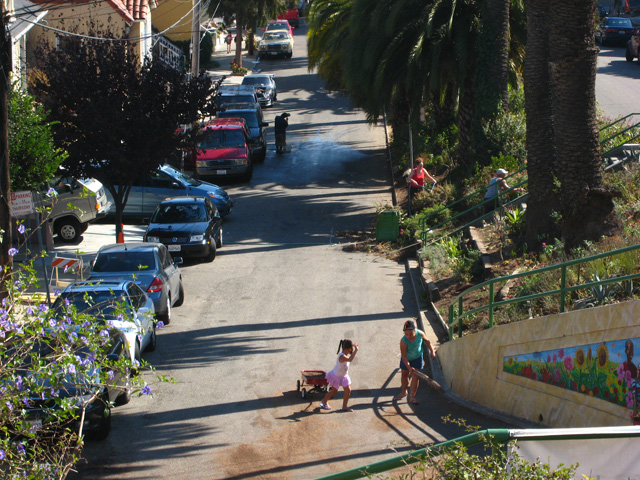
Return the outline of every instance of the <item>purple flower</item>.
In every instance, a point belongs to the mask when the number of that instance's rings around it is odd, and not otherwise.
[[[73,374],[72,375],[76,374],[76,370],[75,365],[71,364],[70,364],[67,369],[69,374]]]
[[[108,371],[107,373],[110,379],[113,379],[115,375],[114,371],[112,370]]]
[[[151,393],[151,388],[147,385],[145,385],[142,389],[142,394],[146,395],[150,395]]]
[[[57,290],[54,290],[54,296],[59,296],[61,292],[59,289],[55,289]]]
[[[12,257],[19,253],[19,250],[13,247],[8,250],[8,255]]]
[[[28,316],[30,316],[34,314],[34,311],[32,307],[30,306],[29,306],[26,308],[26,312]]]
[[[20,391],[23,389],[23,381],[21,376],[19,374],[16,381],[16,386],[19,392]]]
[[[50,196],[56,196],[58,195],[56,190],[53,188],[49,188],[47,192],[47,195]]]
[[[160,321],[158,321],[156,325],[157,330],[158,329],[162,329],[165,325],[164,322]]]
[[[564,364],[565,368],[567,371],[571,371],[573,367],[573,361],[571,357],[570,356],[566,356],[565,358],[564,356]]]
[[[24,234],[26,229],[24,225],[25,224],[20,224],[18,227],[18,233],[23,234]]]
[[[38,308],[40,312],[47,312],[48,310],[48,306],[45,304],[40,304]]]
[[[0,449],[0,460],[4,460],[5,458],[5,454],[4,450]]]
[[[17,447],[18,453],[23,454],[25,454],[25,449],[24,445],[20,443],[21,444],[17,444]]]

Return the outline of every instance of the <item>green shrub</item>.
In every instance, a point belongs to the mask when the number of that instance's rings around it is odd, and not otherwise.
[[[426,226],[431,227],[437,225],[447,220],[451,217],[451,212],[441,204],[435,204],[435,205],[421,209],[418,215],[419,217],[426,218]]]

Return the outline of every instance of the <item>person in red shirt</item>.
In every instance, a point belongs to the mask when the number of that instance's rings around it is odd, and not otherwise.
[[[437,182],[435,178],[431,176],[428,172],[424,167],[422,158],[418,158],[416,161],[416,166],[413,170],[410,178],[409,189],[410,197],[412,200],[416,193],[423,190],[425,186],[425,179],[433,183],[434,187]]]

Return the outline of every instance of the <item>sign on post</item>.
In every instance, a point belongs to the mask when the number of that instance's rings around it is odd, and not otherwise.
[[[10,201],[11,215],[14,217],[19,217],[24,216],[35,213],[35,210],[32,196],[32,192],[28,191],[21,191],[17,192],[10,192]]]

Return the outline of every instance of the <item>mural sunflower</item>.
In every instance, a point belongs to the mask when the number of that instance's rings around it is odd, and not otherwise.
[[[599,346],[596,353],[597,357],[597,362],[598,368],[605,370],[609,359],[609,356],[607,346],[604,344]]]
[[[584,367],[586,363],[586,359],[584,351],[582,348],[578,348],[576,351],[574,359],[575,363],[575,366],[580,369],[584,368]]]

